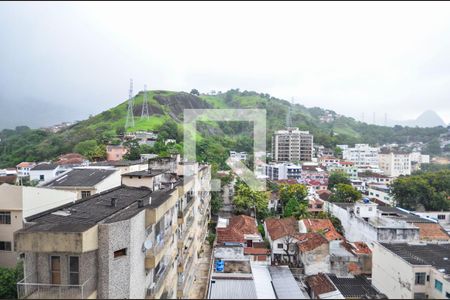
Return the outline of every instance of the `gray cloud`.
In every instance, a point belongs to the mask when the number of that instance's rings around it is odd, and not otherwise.
[[[305,105],[327,108],[359,119],[364,111],[367,120],[371,120],[373,111],[382,119],[387,112],[390,119],[411,120],[427,109],[435,110],[446,122],[450,122],[450,59],[447,54],[450,49],[450,3],[444,3],[235,3],[4,3],[0,7],[0,110],[11,112],[11,108],[23,108],[24,103],[36,102],[35,113],[25,117],[9,113],[0,120],[0,127],[27,124],[37,126],[83,118],[113,106],[127,99],[129,77],[134,78],[137,91],[146,84],[152,89],[188,90],[195,88],[204,91],[238,88],[267,93],[285,99],[295,97],[296,101]]]

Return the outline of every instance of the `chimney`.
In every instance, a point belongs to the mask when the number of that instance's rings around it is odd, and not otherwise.
[[[117,199],[118,198],[112,197],[111,200],[111,205],[112,207],[116,207]]]
[[[143,199],[139,199],[138,202],[138,207],[141,208],[144,206],[144,200]]]

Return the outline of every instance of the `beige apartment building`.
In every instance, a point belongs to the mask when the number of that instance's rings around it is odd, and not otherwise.
[[[308,132],[310,131],[301,131],[297,128],[289,127],[285,130],[281,130],[277,131],[273,134],[272,141],[272,150],[273,160],[277,162],[284,162],[307,161],[312,161],[313,153],[313,135]]]
[[[373,251],[372,262],[372,284],[390,299],[450,299],[450,244],[402,243],[375,243]]]
[[[195,172],[189,176],[176,172],[176,168],[167,168],[165,173],[153,172],[152,165],[146,176],[123,174],[124,184],[120,186],[83,199],[74,204],[66,205],[44,212],[27,220],[27,227],[15,233],[17,249],[25,253],[24,280],[17,284],[19,297],[47,298],[55,296],[59,298],[186,298],[195,278],[197,262],[201,246],[206,237],[210,215],[210,165],[191,164]],[[151,186],[146,186],[150,177],[153,181]]]
[[[381,152],[378,156],[380,169],[384,172],[384,175],[388,176],[397,177],[401,175],[411,175],[411,161],[409,153],[391,152]]]
[[[32,187],[20,186],[5,184],[0,184],[0,267],[11,267],[15,266],[20,255],[16,250],[14,246],[14,232],[22,228],[24,218],[61,205],[74,202],[76,199],[76,193],[71,192]]]

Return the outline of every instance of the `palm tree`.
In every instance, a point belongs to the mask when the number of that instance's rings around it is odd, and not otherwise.
[[[308,210],[308,205],[305,203],[300,203],[297,208],[293,213],[293,216],[297,219],[302,219],[309,218],[310,216],[310,214]]]

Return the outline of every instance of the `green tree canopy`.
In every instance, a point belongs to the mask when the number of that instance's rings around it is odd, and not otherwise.
[[[235,205],[235,209],[237,213],[244,213],[248,212],[252,209],[256,209],[256,213],[258,218],[264,218],[268,211],[268,203],[269,199],[267,193],[262,191],[256,191],[252,189],[246,184],[242,182],[238,182],[235,189],[236,193],[233,199],[233,204]]]
[[[328,189],[331,190],[338,184],[350,184],[350,181],[348,177],[344,172],[340,171],[336,171],[331,173],[328,179]]]
[[[352,186],[348,184],[340,183],[338,183],[335,187],[335,189],[333,193],[330,197],[330,201],[333,202],[354,202],[361,198],[362,194],[358,191]]]
[[[301,184],[281,184],[279,187],[280,198],[283,204],[286,204],[292,199],[296,200],[298,204],[299,202],[304,201],[308,193],[306,188],[305,185]]]
[[[78,153],[84,156],[90,160],[101,159],[105,157],[106,155],[105,145],[99,145],[96,140],[87,140],[85,141],[79,142],[74,148],[74,152]]]
[[[446,210],[450,209],[450,202],[448,198],[450,194],[450,170],[444,170],[436,172],[426,172],[411,176],[399,177],[391,184],[391,193],[400,207],[411,210],[421,209],[430,210]]]

